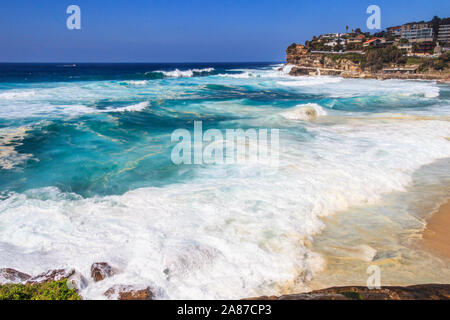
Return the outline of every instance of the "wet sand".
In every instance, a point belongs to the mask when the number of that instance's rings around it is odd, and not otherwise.
[[[431,216],[431,217],[428,221],[426,228],[423,235],[423,245],[432,252],[439,255],[450,259],[450,199],[448,202],[441,206],[437,212]]]

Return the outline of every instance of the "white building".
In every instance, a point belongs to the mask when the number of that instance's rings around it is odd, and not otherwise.
[[[413,27],[402,31],[402,38],[407,39],[411,42],[418,42],[433,41],[433,29],[428,27],[421,28],[419,27],[415,28]]]
[[[343,45],[347,44],[345,39],[337,38],[339,39],[334,39],[331,41],[325,44],[327,46],[334,47],[338,45],[338,44]]]
[[[450,24],[446,24],[448,25],[440,25],[438,36],[438,41],[444,43],[450,43]]]

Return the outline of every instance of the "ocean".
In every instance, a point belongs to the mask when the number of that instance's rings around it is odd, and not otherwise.
[[[297,292],[325,286],[365,284],[368,266],[375,265],[382,269],[382,284],[449,283],[450,279],[448,264],[420,249],[418,243],[429,213],[450,196],[450,87],[433,81],[377,80],[344,79],[337,77],[290,77],[289,67],[274,63],[204,64],[0,64],[0,268],[8,267],[32,274],[58,268],[75,268],[89,280],[91,263],[106,261],[118,271],[114,277],[95,283],[91,279],[81,293],[85,298],[102,299],[106,290],[116,284],[151,286],[157,299],[232,299]],[[224,132],[228,129],[279,130],[279,146],[277,167],[262,161],[244,161],[240,163],[220,163],[176,164],[172,160],[174,130],[193,132],[195,123],[200,121],[204,129]]]

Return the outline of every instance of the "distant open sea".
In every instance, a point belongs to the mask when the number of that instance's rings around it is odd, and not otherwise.
[[[95,283],[91,280],[81,293],[86,298],[104,298],[103,293],[115,284],[151,286],[157,299],[229,299],[297,292],[328,285],[365,284],[367,266],[376,265],[382,269],[382,284],[450,283],[450,269],[447,264],[416,247],[416,242],[425,226],[426,214],[450,197],[450,86],[428,81],[342,79],[338,77],[290,77],[289,66],[274,63],[206,64],[0,64],[0,268],[10,267],[33,275],[56,268],[75,268],[89,279],[92,262],[107,262],[119,271],[114,277]],[[279,129],[280,150],[279,168],[275,171],[261,163],[177,165],[171,161],[171,134],[178,129],[194,130],[194,121],[202,121],[204,129]]]

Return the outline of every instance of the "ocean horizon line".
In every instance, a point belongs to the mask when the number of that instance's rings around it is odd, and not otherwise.
[[[78,62],[74,61],[66,62],[1,62],[0,60],[0,64],[230,64],[237,63],[235,64],[262,63],[286,63],[286,61],[231,61],[197,62]]]

